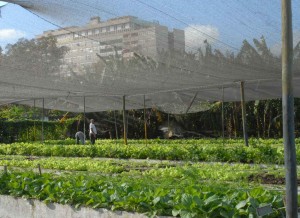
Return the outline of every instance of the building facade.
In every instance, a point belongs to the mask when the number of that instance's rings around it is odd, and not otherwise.
[[[95,63],[99,60],[99,56],[102,58],[117,54],[125,58],[132,56],[134,51],[137,55],[152,57],[155,61],[159,52],[172,50],[181,51],[185,51],[185,36],[183,30],[175,29],[171,32],[169,32],[167,27],[160,25],[156,22],[150,22],[138,19],[137,17],[129,16],[125,16],[106,20],[108,21],[101,21],[99,17],[92,17],[89,23],[84,26],[79,27],[75,26],[56,30],[49,30],[36,37],[39,38],[51,35],[57,38],[57,42],[58,46],[66,46],[71,50],[65,55],[64,62],[67,65],[71,65],[77,67]]]

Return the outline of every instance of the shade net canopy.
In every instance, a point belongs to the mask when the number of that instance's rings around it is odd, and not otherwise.
[[[155,0],[151,1],[139,0],[64,0],[16,0],[1,2],[0,35],[1,54],[0,59],[0,104],[16,103],[74,112],[91,112],[123,109],[123,95],[126,100],[125,109],[155,108],[170,113],[191,113],[209,109],[212,103],[218,101],[241,101],[241,83],[244,83],[246,101],[265,99],[281,98],[281,8],[280,1],[262,1],[256,0],[246,1],[179,1]],[[293,2],[294,64],[293,69],[294,97],[300,97],[300,20],[299,0]]]

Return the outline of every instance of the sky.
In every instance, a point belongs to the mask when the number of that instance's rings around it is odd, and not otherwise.
[[[57,26],[83,25],[88,22],[90,16],[99,16],[104,20],[119,16],[132,15],[148,21],[156,21],[172,29],[173,28],[184,29],[186,34],[186,49],[190,51],[196,51],[196,49],[204,46],[204,41],[208,41],[216,48],[223,50],[238,51],[241,46],[244,39],[252,42],[253,38],[259,39],[263,34],[270,49],[275,53],[280,53],[281,29],[281,16],[280,1],[268,0],[251,0],[247,1],[241,0],[229,0],[225,1],[219,0],[154,0],[150,1],[144,0],[69,0],[54,0],[50,1],[44,0],[23,1],[24,2],[33,2],[26,5],[34,8],[31,12],[15,4],[8,4],[1,8],[0,27],[0,46],[4,47],[9,43],[15,43],[20,37],[32,38],[46,30],[59,28]],[[300,42],[300,10],[299,6],[300,0],[293,0],[293,13],[294,43]],[[38,5],[34,4],[36,1]]]

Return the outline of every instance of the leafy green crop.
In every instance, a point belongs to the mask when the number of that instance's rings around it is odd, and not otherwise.
[[[69,144],[75,141],[69,139],[65,141],[48,141],[44,144],[36,143],[16,143],[8,145],[4,144],[0,144],[0,154],[7,155],[25,155],[48,156],[75,157],[96,157],[119,158],[151,159],[170,160],[201,161],[235,162],[250,163],[271,163],[282,164],[284,160],[282,140],[261,140],[251,139],[249,147],[244,146],[242,140],[226,140],[224,145],[222,140],[211,139],[195,140],[148,140],[147,146],[143,140],[130,140],[128,145],[123,145],[120,141],[106,140],[98,140],[96,145],[79,145]],[[300,162],[300,152],[297,152],[297,158]]]
[[[74,205],[75,207],[86,206],[94,208],[107,208],[113,210],[122,210],[146,213],[150,216],[159,215],[169,215],[184,217],[256,217],[256,208],[265,204],[271,204],[275,211],[267,217],[278,217],[283,204],[281,197],[282,193],[274,191],[267,191],[260,187],[252,188],[246,188],[241,184],[237,185],[220,183],[195,183],[195,181],[186,179],[174,181],[173,179],[159,178],[152,179],[148,176],[137,179],[127,176],[93,176],[73,175],[63,176],[49,174],[37,175],[31,172],[23,173],[9,173],[0,175],[0,194],[39,199],[47,203],[54,202]]]
[[[275,211],[267,217],[280,217],[284,209],[282,200],[283,190],[282,186],[277,190],[272,190],[273,186],[260,185],[261,175],[271,175],[275,178],[284,176],[284,168],[276,165],[266,165],[265,163],[283,163],[283,151],[282,140],[264,140],[250,139],[250,147],[245,147],[242,140],[226,140],[224,144],[222,140],[209,139],[195,140],[148,140],[146,145],[144,140],[129,140],[129,145],[123,145],[122,141],[104,140],[98,140],[95,145],[75,145],[72,139],[60,141],[47,141],[43,144],[37,143],[15,143],[10,145],[0,144],[0,165],[9,165],[9,173],[0,175],[0,194],[39,199],[45,202],[55,202],[63,204],[70,204],[76,207],[85,206],[96,208],[107,208],[113,210],[122,210],[146,213],[150,216],[161,215],[188,217],[256,217],[256,208],[270,203]],[[36,168],[39,163],[43,169],[66,170],[52,174],[43,172],[41,176],[29,171],[25,168]],[[11,173],[12,167],[21,167],[23,172],[17,172]],[[130,158],[145,159],[138,161],[129,160]],[[113,159],[103,159],[94,157],[115,158]],[[184,160],[184,162],[172,161],[167,160]],[[300,152],[296,156],[300,159]],[[210,163],[204,163],[199,161],[206,161]],[[264,163],[260,165],[252,163]]]
[[[249,176],[253,177],[265,174],[284,177],[284,168],[277,166],[266,166],[243,164],[215,163],[191,163],[175,162],[139,161],[114,160],[86,158],[62,158],[56,157],[32,159],[28,159],[27,157],[17,156],[0,156],[0,165],[4,166],[25,168],[36,168],[39,164],[42,168],[47,169],[75,171],[82,171],[95,172],[103,174],[112,174],[121,173],[130,175],[143,176],[149,176],[153,178],[159,177],[172,178],[178,178],[182,179],[186,178],[200,180],[236,181],[248,181]]]

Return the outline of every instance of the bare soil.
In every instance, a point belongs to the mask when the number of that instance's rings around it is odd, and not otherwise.
[[[258,175],[250,175],[248,178],[249,181],[258,181],[263,184],[269,184],[280,185],[284,185],[285,183],[285,178],[283,177],[277,177],[273,175],[264,174],[260,174]],[[300,185],[300,179],[297,179],[297,184]]]

